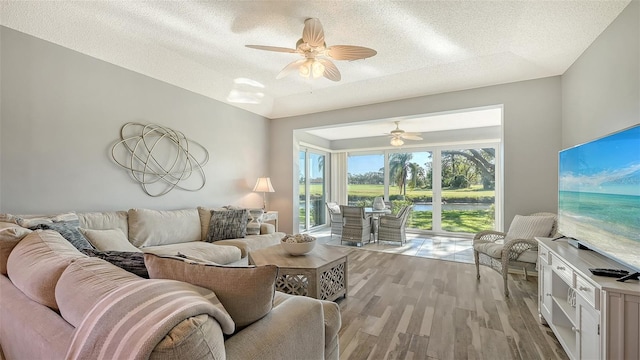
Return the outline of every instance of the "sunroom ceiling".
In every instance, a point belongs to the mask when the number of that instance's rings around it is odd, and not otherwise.
[[[391,130],[395,129],[395,121],[399,121],[399,127],[406,132],[426,133],[431,132],[446,131],[500,126],[502,122],[502,109],[497,107],[482,109],[472,109],[465,111],[424,115],[420,116],[386,119],[356,124],[341,126],[306,130],[307,133],[314,135],[327,140],[339,140],[374,137],[388,135]]]

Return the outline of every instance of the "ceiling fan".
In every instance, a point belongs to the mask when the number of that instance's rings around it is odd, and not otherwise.
[[[423,140],[419,133],[407,132],[399,128],[399,121],[395,121],[396,129],[392,130],[389,134],[391,138],[390,144],[393,146],[401,146],[404,144],[404,140]]]
[[[306,18],[301,40],[297,41],[295,49],[281,47],[258,45],[244,45],[247,47],[255,49],[279,52],[292,53],[296,53],[303,57],[287,65],[276,77],[278,79],[285,77],[292,71],[297,69],[300,75],[307,78],[311,76],[313,78],[317,78],[321,76],[333,81],[338,81],[342,78],[337,66],[329,59],[338,60],[356,60],[371,57],[378,53],[374,50],[366,47],[346,45],[335,45],[328,47],[325,42],[324,33],[322,25],[317,18]]]

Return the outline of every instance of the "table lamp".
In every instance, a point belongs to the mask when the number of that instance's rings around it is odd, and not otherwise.
[[[262,192],[263,194],[263,208],[266,212],[266,192],[275,192],[275,191],[272,185],[269,177],[261,177],[259,178],[258,178],[253,190],[255,192]]]

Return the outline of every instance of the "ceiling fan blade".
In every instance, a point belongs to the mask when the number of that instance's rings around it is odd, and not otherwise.
[[[413,134],[411,134],[405,133],[400,136],[403,138],[409,140],[422,140],[424,139],[420,136]]]
[[[377,54],[377,51],[369,48],[359,46],[343,45],[334,45],[330,47],[329,46],[327,54],[332,58],[336,60],[355,60],[367,58],[371,57]]]
[[[325,59],[317,59],[320,63],[324,65],[325,69],[323,75],[326,78],[333,81],[340,81],[341,77],[341,76],[340,72],[334,63],[329,60]]]
[[[293,71],[298,69],[300,65],[304,63],[307,59],[300,59],[290,63],[282,69],[278,75],[277,74],[276,79],[280,79],[286,76]]]
[[[270,51],[279,52],[292,53],[296,53],[296,50],[282,47],[269,46],[257,45],[245,45],[246,47],[256,49]]]
[[[305,24],[302,37],[303,41],[307,43],[312,46],[322,46],[325,42],[324,37],[324,33],[322,25],[317,18],[310,18],[305,20]]]

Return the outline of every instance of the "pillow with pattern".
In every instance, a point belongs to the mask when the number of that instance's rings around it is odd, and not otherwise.
[[[106,251],[101,251],[93,249],[83,249],[82,252],[87,256],[99,258],[138,276],[148,279],[149,278],[149,274],[145,265],[144,258],[144,254],[141,252]]]
[[[95,249],[89,242],[82,234],[79,230],[79,220],[74,220],[72,221],[66,221],[46,223],[41,223],[34,226],[29,227],[30,230],[52,230],[57,232],[61,235],[75,247],[79,250],[86,249]]]
[[[248,218],[248,212],[245,208],[241,210],[227,210],[223,211],[211,210],[211,219],[206,240],[208,242],[213,242],[218,240],[242,238],[246,237],[246,230]]]
[[[249,220],[247,224],[246,231],[246,235],[259,235],[260,233],[261,226],[263,214],[264,213],[263,209],[249,209]]]

